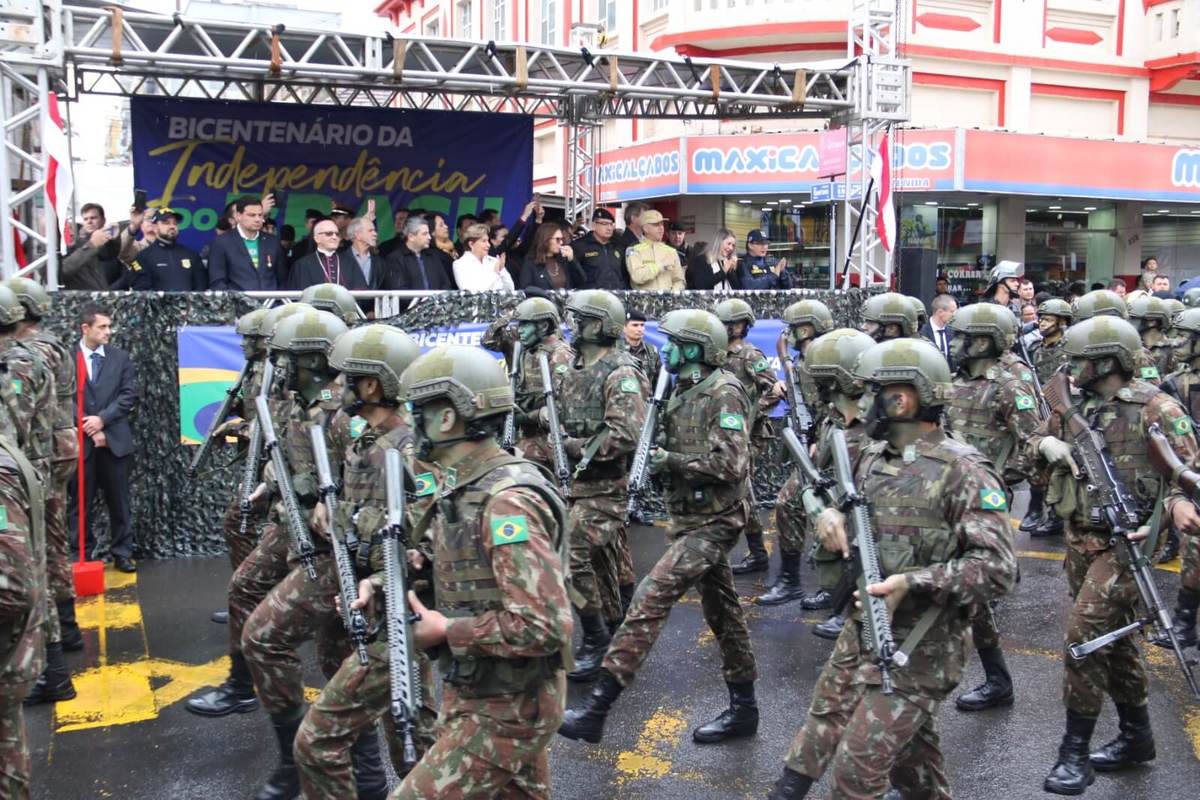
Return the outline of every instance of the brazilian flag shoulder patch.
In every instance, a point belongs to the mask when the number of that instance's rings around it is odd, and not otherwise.
[[[752,368],[754,372],[761,372],[765,370],[769,367],[769,363],[766,358],[760,358],[753,364]]]
[[[1028,371],[1022,371],[1020,376],[1022,380],[1027,382],[1032,380],[1032,374]]]
[[[7,522],[7,508],[3,506],[0,506],[0,530],[7,530],[8,527]]]
[[[366,429],[367,425],[366,420],[359,416],[355,416],[350,418],[350,434],[353,439],[359,438]]]
[[[496,517],[491,519],[492,544],[496,546],[513,544],[528,541],[529,537],[526,515]]]
[[[1173,432],[1178,435],[1189,435],[1192,431],[1192,425],[1190,421],[1187,417],[1180,417],[1173,422],[1172,427]]]
[[[994,488],[982,488],[980,491],[980,507],[984,510],[989,510],[1006,511],[1008,508],[1006,495],[1003,490]]]
[[[1018,410],[1032,410],[1035,406],[1035,402],[1032,396],[1020,394],[1015,397],[1015,405]]]
[[[436,489],[436,482],[432,473],[426,472],[414,476],[415,490],[415,496],[422,497],[432,495]]]
[[[555,371],[560,374],[566,373],[568,369],[568,365],[566,363],[562,363],[555,366]]]
[[[321,401],[330,401],[333,399],[333,395],[331,391],[327,389],[323,389],[320,393],[320,397]]]
[[[725,412],[720,414],[719,425],[722,429],[737,430],[744,430],[744,418],[742,415],[730,412]]]
[[[1156,367],[1152,366],[1148,366],[1140,368],[1139,377],[1142,379],[1148,380],[1159,379],[1160,375]]]
[[[636,393],[640,392],[640,388],[637,379],[632,377],[622,378],[619,384],[619,387],[622,392],[629,393]]]
[[[23,383],[22,379],[18,378],[14,378],[11,383],[14,393],[18,395],[22,394],[23,388]]]

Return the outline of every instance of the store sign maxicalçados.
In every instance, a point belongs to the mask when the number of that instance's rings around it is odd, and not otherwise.
[[[680,180],[682,175],[679,137],[666,140],[628,147],[599,154],[597,169],[598,198],[600,202],[626,201],[647,197],[657,197],[673,195],[680,192]]]

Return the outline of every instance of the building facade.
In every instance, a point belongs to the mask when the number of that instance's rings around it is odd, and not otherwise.
[[[902,249],[929,251],[964,295],[995,260],[1016,259],[1041,281],[1096,281],[1137,274],[1143,259],[1153,256],[1176,281],[1200,274],[1200,0],[1045,0],[1041,4],[993,0],[901,0],[901,54],[913,64],[912,119],[894,135],[893,159]],[[817,132],[810,121],[738,121],[606,120],[601,135],[597,198],[608,205],[643,199],[691,229],[693,242],[707,240],[722,226],[742,238],[753,228],[763,229],[806,284],[829,284],[832,240],[840,240],[838,216],[828,201],[840,189],[817,177]],[[377,8],[397,33],[574,46],[573,26],[580,22],[603,27],[603,48],[787,63],[845,58],[849,0],[386,0]],[[561,194],[565,169],[564,133],[553,120],[536,123],[534,191]]]

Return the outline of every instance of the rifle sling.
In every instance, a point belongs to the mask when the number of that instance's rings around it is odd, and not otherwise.
[[[916,648],[941,617],[945,609],[935,604],[927,608],[918,619],[914,626],[897,652],[903,653],[905,657],[910,657]]]

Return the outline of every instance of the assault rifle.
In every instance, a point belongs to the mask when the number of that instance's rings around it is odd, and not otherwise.
[[[820,471],[810,457],[806,448],[795,431],[789,427],[785,427],[783,433],[784,443],[794,462],[800,471],[803,485],[823,495],[826,501],[833,506],[839,505],[835,482]],[[819,539],[814,536],[806,558],[811,563],[820,545]]]
[[[874,527],[870,515],[868,499],[860,493],[854,483],[850,457],[844,431],[833,427],[830,436],[836,482],[841,494],[842,509],[846,514],[853,538],[851,545],[852,557],[857,559],[857,585],[863,612],[862,638],[865,649],[874,651],[881,676],[881,689],[884,694],[891,694],[893,690],[890,672],[892,666],[903,668],[908,660],[907,654],[897,648],[893,638],[889,613],[885,598],[869,594],[866,587],[884,580],[879,566]],[[835,605],[835,610],[843,607]]]
[[[804,400],[802,392],[795,379],[795,369],[793,361],[787,355],[787,331],[786,327],[777,340],[777,354],[785,370],[786,376],[785,384],[786,390],[786,397],[789,407],[787,424],[794,430],[802,445],[806,446],[813,427],[813,420],[810,412]]]
[[[249,440],[243,472],[239,508],[240,518],[239,525],[241,538],[245,539],[252,515],[252,504],[250,498],[257,485],[263,439],[261,423],[256,419],[251,424],[249,431]],[[268,359],[264,365],[263,380],[259,396],[268,397],[274,374],[274,363]]]
[[[645,418],[635,451],[627,486],[627,499],[626,522],[630,521],[636,514],[640,494],[647,486],[649,474],[649,454],[656,441],[658,417],[665,403],[671,383],[670,373],[664,368],[659,371],[653,396]]]
[[[315,550],[292,486],[290,473],[286,459],[276,435],[266,398],[260,394],[256,399],[257,421],[262,432],[265,447],[272,461],[276,475],[276,480],[283,504],[287,523],[291,534],[292,544],[305,568],[309,578],[315,581],[317,577],[315,567]]]
[[[422,695],[420,670],[415,661],[411,624],[420,618],[410,612],[407,595],[406,553],[408,542],[405,522],[403,468],[400,451],[388,448],[385,453],[387,524],[382,533],[385,584],[385,608],[388,642],[391,712],[396,728],[402,738],[404,766],[411,768],[417,761],[413,735]]]
[[[350,531],[345,531],[347,540],[342,540],[337,534],[337,498],[338,488],[333,479],[323,428],[320,424],[314,424],[310,430],[314,460],[318,478],[318,489],[328,516],[329,537],[335,562],[340,594],[343,622],[359,656],[360,663],[365,667],[369,662],[367,648],[369,636],[367,621],[362,609],[355,609],[350,606],[358,597],[356,574],[348,546],[349,540],[353,535]]]
[[[510,387],[514,400],[513,407],[506,416],[504,423],[500,446],[511,453],[515,447],[516,429],[515,417],[516,413],[516,399],[520,373],[520,365],[523,354],[523,344],[518,340],[513,344],[509,374]]]
[[[1037,401],[1039,418],[1044,421],[1049,418],[1050,408],[1047,402],[1041,382],[1029,352],[1027,340],[1033,334],[1026,334],[1017,336],[1016,342],[1021,358],[1030,369],[1031,381]],[[1040,342],[1042,338],[1039,333],[1036,341]]]
[[[542,382],[549,430],[549,439],[552,449],[555,472],[561,490],[565,498],[569,488],[570,474],[568,459],[563,442],[562,431],[559,420],[551,371],[549,367],[547,353],[540,349],[537,354]]]
[[[1077,462],[1086,475],[1086,490],[1113,535],[1113,540],[1123,543],[1132,574],[1147,612],[1145,616],[1129,624],[1087,642],[1070,644],[1067,651],[1077,660],[1148,626],[1156,627],[1170,643],[1194,697],[1200,698],[1200,689],[1174,632],[1174,622],[1156,587],[1150,562],[1141,549],[1140,543],[1129,538],[1140,526],[1141,517],[1136,503],[1118,478],[1103,435],[1092,428],[1071,402],[1067,375],[1060,371],[1046,385],[1046,398],[1050,407],[1062,419],[1073,442]]]
[[[226,391],[225,397],[216,414],[213,418],[203,441],[197,450],[187,471],[188,478],[195,478],[200,468],[207,460],[216,441],[216,432],[224,423],[229,416],[238,394],[241,390],[246,380],[250,367],[250,361],[245,361],[234,382]]]
[[[1159,425],[1155,423],[1148,428],[1149,440],[1148,455],[1150,464],[1154,469],[1174,482],[1194,504],[1200,507],[1200,473],[1191,470],[1179,459]]]

